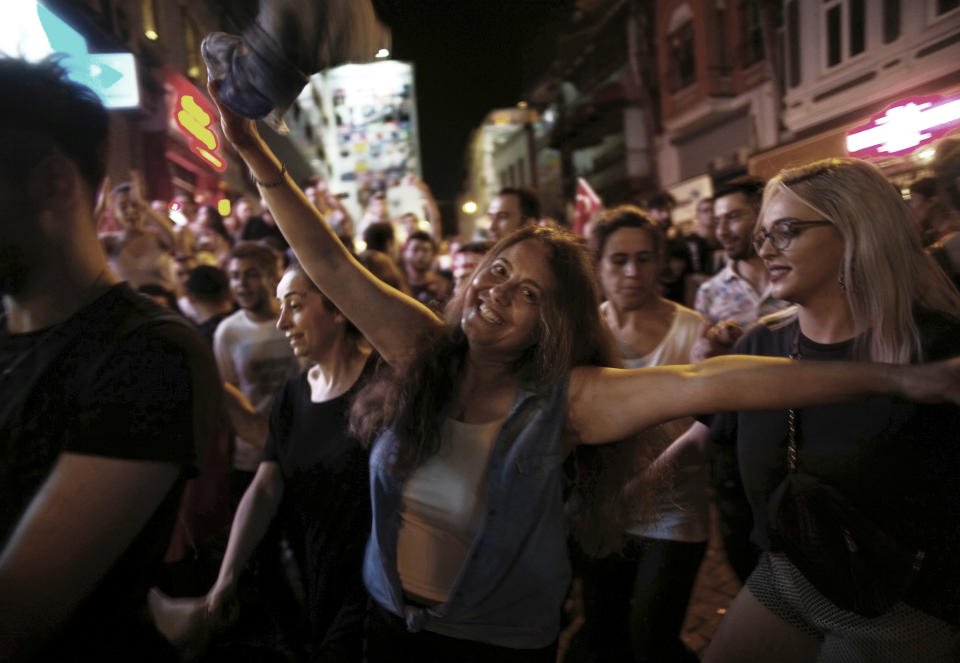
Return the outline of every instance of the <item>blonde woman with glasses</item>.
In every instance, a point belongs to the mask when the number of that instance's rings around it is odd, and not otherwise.
[[[887,396],[838,404],[724,414],[713,422],[713,441],[737,445],[740,469],[754,518],[753,540],[766,552],[730,608],[707,653],[705,661],[864,661],[960,661],[960,572],[955,561],[960,551],[960,455],[960,408],[918,405]],[[873,166],[854,159],[831,159],[784,171],[768,184],[753,244],[768,268],[774,296],[796,305],[764,319],[735,346],[734,353],[789,357],[805,361],[861,360],[897,364],[936,360],[960,352],[960,295],[922,248],[920,236],[897,189]],[[800,516],[816,497],[831,494],[839,501],[814,516],[811,529],[801,530]],[[882,573],[877,541],[902,552],[905,563]],[[811,532],[822,536],[816,556],[805,556],[801,544]],[[854,578],[872,599],[885,594],[887,602],[849,598]],[[824,533],[833,529],[843,537],[836,547]],[[795,500],[800,479],[812,491]],[[855,517],[861,529],[852,530],[847,517]]]

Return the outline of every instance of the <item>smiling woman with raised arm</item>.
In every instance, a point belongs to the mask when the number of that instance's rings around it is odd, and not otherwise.
[[[712,428],[715,443],[736,445],[745,491],[752,508],[754,526],[751,538],[765,553],[728,612],[706,655],[706,661],[943,662],[959,660],[960,650],[960,578],[956,561],[960,548],[960,447],[957,443],[960,409],[951,405],[919,405],[884,396],[840,404],[721,415]],[[734,347],[735,352],[829,362],[855,359],[904,364],[941,359],[960,353],[960,297],[936,264],[923,252],[920,237],[898,190],[872,165],[853,159],[832,159],[785,171],[767,185],[754,243],[769,272],[773,296],[796,303],[794,307],[763,319]]]
[[[415,300],[383,285],[356,262],[256,133],[255,125],[220,108],[225,134],[251,169],[277,222],[309,275],[331,301],[359,328],[390,367],[357,398],[353,419],[361,433],[379,433],[371,449],[372,530],[364,561],[364,579],[376,605],[368,617],[366,652],[369,661],[554,661],[561,608],[571,576],[565,542],[562,460],[574,446],[616,441],[654,424],[697,412],[810,405],[863,393],[898,392],[913,398],[960,398],[960,377],[954,364],[920,368],[799,362],[772,358],[724,357],[693,365],[624,370],[597,365],[611,356],[600,318],[590,257],[581,240],[561,231],[526,227],[504,238],[478,265],[473,279],[449,304],[447,325]]]

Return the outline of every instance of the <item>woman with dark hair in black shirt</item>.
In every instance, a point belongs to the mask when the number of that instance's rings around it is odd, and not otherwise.
[[[346,430],[352,396],[373,364],[372,353],[360,334],[324,296],[297,266],[288,270],[277,287],[281,308],[276,327],[285,333],[296,356],[310,360],[313,366],[286,383],[273,404],[263,459],[252,482],[239,503],[217,581],[204,598],[168,602],[166,616],[187,615],[181,637],[168,628],[167,636],[183,644],[207,626],[215,630],[232,616],[239,576],[276,515],[281,517],[304,584],[310,630],[310,660],[335,661],[361,661],[362,631],[367,598],[360,576],[364,548],[371,520],[368,492],[368,453]]]

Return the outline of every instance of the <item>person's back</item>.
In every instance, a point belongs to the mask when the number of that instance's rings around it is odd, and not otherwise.
[[[0,59],[0,85],[19,101],[0,108],[3,130],[0,187],[6,213],[0,221],[0,283],[5,314],[0,331],[0,435],[3,442],[0,475],[0,660],[175,660],[145,615],[147,589],[156,579],[176,515],[184,480],[194,471],[197,454],[213,429],[220,391],[210,351],[185,321],[132,291],[111,272],[97,234],[92,203],[105,171],[107,115],[90,90],[66,81],[59,67]]]

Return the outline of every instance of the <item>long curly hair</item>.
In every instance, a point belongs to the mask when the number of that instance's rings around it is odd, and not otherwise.
[[[600,317],[598,289],[591,254],[582,238],[562,230],[529,226],[517,230],[500,241],[477,265],[474,274],[484,272],[507,247],[531,240],[545,247],[556,286],[543,298],[534,342],[516,361],[512,369],[524,386],[542,394],[568,375],[573,367],[584,365],[616,366],[618,362],[611,338]],[[351,411],[350,432],[369,445],[384,428],[394,427],[399,444],[392,471],[405,477],[440,449],[440,418],[456,389],[470,344],[461,327],[467,287],[453,297],[445,312],[446,325],[419,341],[420,351],[408,366],[381,365],[370,383],[356,396]],[[622,528],[622,519],[610,519],[611,509],[616,510],[623,481],[608,479],[609,471],[623,467],[611,458],[623,455],[611,452],[619,443],[605,448],[581,445],[574,454],[571,469],[572,522],[593,523],[597,517],[606,519],[612,529]],[[576,432],[568,427],[568,434],[576,437]]]

